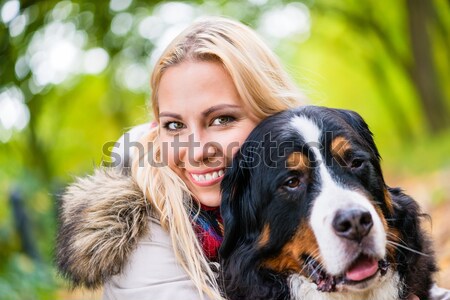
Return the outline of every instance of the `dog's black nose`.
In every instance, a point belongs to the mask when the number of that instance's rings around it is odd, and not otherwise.
[[[373,225],[373,221],[370,212],[359,208],[352,208],[354,209],[342,210],[337,211],[332,224],[335,231],[337,235],[347,239],[356,241],[360,242],[369,232]]]

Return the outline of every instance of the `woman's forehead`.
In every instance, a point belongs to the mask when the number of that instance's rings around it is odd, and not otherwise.
[[[190,61],[168,68],[162,76],[158,90],[158,95],[159,113],[176,110],[179,111],[204,110],[211,106],[222,105],[231,105],[240,107],[243,104],[236,88],[230,76],[219,62],[192,62]]]

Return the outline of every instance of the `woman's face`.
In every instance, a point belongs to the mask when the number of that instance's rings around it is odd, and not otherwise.
[[[168,68],[162,76],[158,91],[160,127],[160,135],[162,143],[162,156],[169,166],[186,184],[197,200],[204,205],[213,207],[220,206],[220,185],[225,169],[229,164],[233,155],[239,148],[250,132],[260,121],[250,113],[250,109],[244,106],[233,83],[231,78],[219,62],[197,62],[187,61]]]

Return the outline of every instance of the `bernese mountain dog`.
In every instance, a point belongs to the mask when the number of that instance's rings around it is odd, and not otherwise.
[[[340,299],[344,300],[359,299],[405,299],[412,293],[422,299],[428,299],[434,273],[437,269],[431,243],[420,223],[423,216],[416,202],[397,188],[390,188],[385,183],[380,165],[380,156],[368,127],[360,115],[352,111],[312,106],[307,106],[282,112],[266,119],[254,129],[241,149],[236,155],[222,182],[222,214],[225,231],[224,240],[220,250],[222,265],[221,279],[227,299]]]

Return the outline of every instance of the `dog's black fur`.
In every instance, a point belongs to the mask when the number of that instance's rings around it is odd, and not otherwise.
[[[400,282],[398,299],[405,299],[412,292],[421,299],[428,299],[433,274],[437,269],[430,241],[420,225],[422,215],[416,202],[397,188],[390,188],[385,184],[380,165],[380,157],[369,128],[362,118],[356,113],[351,111],[310,106],[286,111],[268,118],[254,129],[234,159],[222,182],[222,216],[224,221],[225,235],[220,251],[222,262],[222,281],[227,299],[291,299],[291,293],[287,280],[293,271],[288,268],[280,272],[267,268],[263,261],[278,256],[284,244],[291,240],[302,220],[309,217],[311,204],[321,188],[320,182],[315,182],[314,171],[308,180],[301,183],[304,187],[295,193],[287,193],[283,187],[289,174],[285,167],[286,157],[295,150],[308,155],[311,145],[307,145],[297,130],[288,124],[295,116],[305,116],[321,126],[322,139],[320,144],[324,145],[324,158],[331,171],[342,183],[351,188],[355,188],[369,194],[374,204],[381,212],[387,223],[389,229],[397,233],[401,247],[394,247],[387,258],[391,267],[399,274]],[[364,167],[355,171],[329,153],[330,141],[337,136],[344,136],[366,156]],[[263,247],[260,243],[263,229],[267,224],[271,225],[270,239]],[[318,162],[311,162],[313,170]]]

